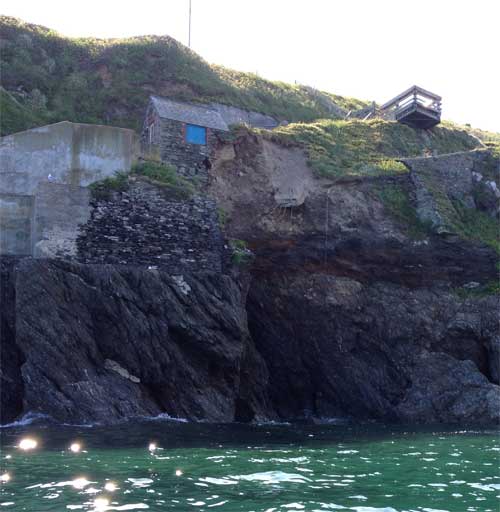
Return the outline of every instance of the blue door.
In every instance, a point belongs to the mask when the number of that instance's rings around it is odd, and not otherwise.
[[[186,142],[194,144],[206,145],[206,128],[201,126],[188,124],[186,126]]]

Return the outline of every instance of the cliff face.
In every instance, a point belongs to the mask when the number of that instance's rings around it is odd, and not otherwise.
[[[281,146],[253,134],[245,134],[219,150],[207,194],[218,203],[226,237],[237,247],[243,239],[254,254],[253,262],[227,273],[183,269],[178,273],[141,266],[110,264],[81,264],[52,260],[4,261],[2,271],[2,423],[30,410],[45,413],[65,422],[115,421],[128,416],[167,413],[172,416],[218,421],[344,417],[409,422],[490,423],[500,419],[498,304],[497,243],[497,191],[498,163],[487,151],[405,161],[405,171],[387,175],[315,177],[300,149]]]
[[[352,416],[359,418],[411,422],[429,422],[494,421],[498,416],[500,397],[498,385],[498,359],[494,357],[495,345],[498,351],[497,298],[461,301],[448,292],[435,288],[411,289],[405,286],[384,282],[363,283],[354,279],[317,272],[291,275],[276,274],[254,282],[249,295],[248,312],[252,336],[269,369],[271,402],[281,418],[312,416],[326,418]]]
[[[228,213],[227,233],[234,237],[244,239],[256,254],[247,306],[250,330],[256,346],[266,362],[270,377],[269,395],[274,409],[281,418],[349,416],[408,422],[497,422],[500,410],[499,365],[498,294],[491,293],[498,287],[497,252],[497,225],[499,162],[486,152],[473,152],[404,161],[409,171],[395,176],[358,177],[341,176],[334,180],[314,177],[301,151],[282,147],[256,137],[244,137],[235,143],[234,152],[221,153],[211,191]]]
[[[15,290],[11,287],[8,301],[11,313],[5,319],[15,331],[14,337],[2,328],[2,369],[3,383],[2,422],[10,421],[23,410],[48,414],[59,421],[78,423],[115,421],[129,416],[156,415],[165,412],[175,417],[216,421],[232,421],[241,414],[269,418],[265,394],[267,371],[248,334],[242,291],[231,277],[208,272],[190,276],[172,276],[160,271],[107,265],[82,265],[62,262],[25,259],[17,263],[15,274]]]

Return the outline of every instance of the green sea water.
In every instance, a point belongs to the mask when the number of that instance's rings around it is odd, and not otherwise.
[[[39,424],[4,428],[0,431],[2,475],[8,473],[10,480],[1,483],[0,511],[61,512],[71,511],[142,510],[277,512],[351,510],[359,512],[421,511],[426,512],[496,512],[500,510],[499,436],[496,430],[453,429],[442,427],[420,430],[374,425],[212,425],[156,420],[126,423],[111,427],[69,427]],[[24,451],[18,447],[21,440],[30,437],[38,442],[36,450]],[[80,443],[81,451],[73,454],[68,448],[74,442]],[[153,442],[157,449],[149,449]]]

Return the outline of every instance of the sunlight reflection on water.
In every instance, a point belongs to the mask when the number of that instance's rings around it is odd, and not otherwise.
[[[348,510],[359,512],[498,512],[500,485],[498,458],[500,449],[497,431],[430,432],[386,430],[375,434],[369,430],[355,432],[340,426],[217,426],[150,422],[146,425],[131,424],[127,426],[92,429],[46,426],[4,429],[2,440],[2,470],[12,478],[2,482],[0,505],[2,510],[47,512],[69,510],[96,512],[112,510],[207,510],[258,512],[305,510],[309,511]],[[24,451],[16,448],[20,440],[28,438],[42,441],[35,450]],[[86,449],[77,455],[67,449],[76,437]],[[151,438],[156,440],[161,449],[149,450],[148,443]]]

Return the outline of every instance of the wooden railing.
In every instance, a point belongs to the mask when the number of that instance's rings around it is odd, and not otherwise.
[[[441,97],[417,86],[413,86],[381,106],[381,110],[394,116],[396,120],[408,114],[409,112],[417,110],[422,111],[431,116],[439,119],[441,114]]]

